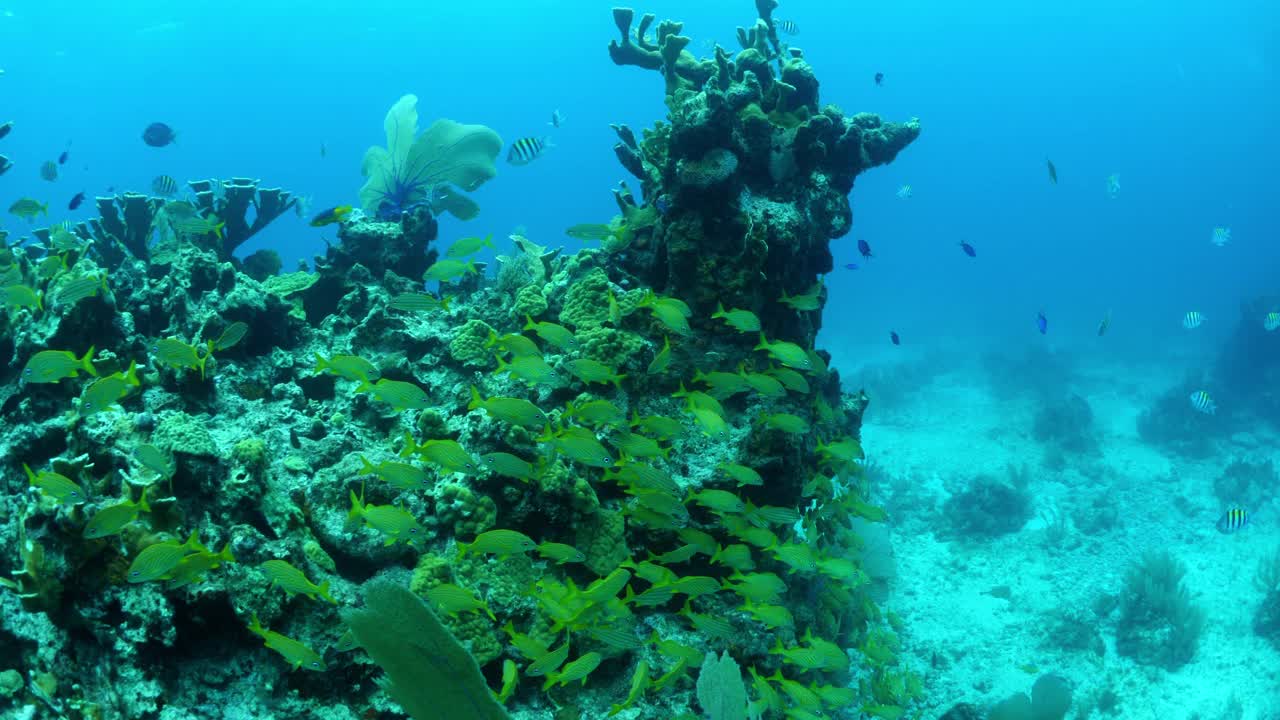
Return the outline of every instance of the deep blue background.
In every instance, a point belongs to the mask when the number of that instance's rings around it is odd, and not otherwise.
[[[854,259],[854,238],[870,240],[878,257],[859,270],[834,273],[825,342],[848,353],[885,352],[890,327],[905,339],[901,351],[1029,342],[1096,343],[1095,325],[1108,307],[1116,313],[1108,343],[1146,353],[1212,341],[1234,325],[1240,300],[1280,285],[1279,146],[1277,12],[1274,2],[1253,1],[1063,3],[910,1],[872,4],[790,0],[776,14],[799,24],[798,44],[820,75],[824,102],[897,120],[920,116],[925,132],[893,165],[862,176],[855,191],[855,231],[833,246],[838,264]],[[444,222],[442,240],[489,232],[502,239],[519,225],[538,243],[575,245],[559,233],[571,223],[605,221],[615,212],[609,189],[627,174],[612,159],[610,121],[645,126],[663,115],[661,79],[654,73],[611,65],[604,47],[616,34],[607,2],[426,2],[410,12],[379,0],[358,4],[323,2],[122,3],[16,2],[0,7],[0,118],[17,124],[0,149],[19,164],[0,180],[2,209],[23,195],[49,202],[58,221],[75,191],[146,189],[159,172],[180,179],[248,175],[314,198],[315,207],[356,202],[363,150],[383,141],[382,116],[400,94],[416,93],[424,127],[437,116],[492,126],[509,142],[525,135],[554,135],[555,149],[528,167],[507,167],[475,195],[484,213],[473,223]],[[733,28],[755,20],[751,0],[662,1],[636,8],[684,20],[697,50],[713,39],[735,47]],[[289,215],[245,248],[270,245],[292,262],[320,250],[324,233]],[[138,139],[145,124],[158,119],[179,130],[177,145],[154,150]],[[71,159],[56,185],[39,180],[36,168],[69,146]],[[1181,329],[1180,316],[1193,308],[1209,319],[1194,338]],[[1214,225],[1231,226],[1235,240],[1223,249],[1208,243]],[[1036,335],[1032,318],[1042,307],[1052,320],[1049,338]],[[1114,172],[1123,186],[1117,200],[1105,196],[1105,179]],[[977,246],[978,259],[966,258],[955,245],[962,237]],[[555,107],[567,117],[558,132],[546,124]],[[1046,156],[1058,166],[1059,185],[1047,181]],[[6,213],[0,224],[14,232],[27,224]],[[894,198],[901,184],[913,185],[913,199]],[[876,71],[887,74],[883,88],[871,82]]]

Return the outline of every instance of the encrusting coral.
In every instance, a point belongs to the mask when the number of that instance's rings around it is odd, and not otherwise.
[[[798,718],[900,717],[921,693],[920,681],[898,659],[898,642],[872,581],[887,576],[857,529],[886,520],[863,479],[859,431],[866,395],[846,395],[815,341],[823,295],[816,276],[831,267],[826,242],[849,231],[848,193],[858,172],[892,159],[920,129],[818,107],[812,70],[779,39],[764,1],[740,53],[695,59],[677,23],[660,23],[657,42],[614,43],[613,58],[663,72],[670,117],[637,139],[619,128],[624,164],[641,176],[641,202],[620,188],[618,217],[590,228],[605,244],[567,256],[519,236],[492,280],[467,258],[438,259],[433,245],[440,230],[431,184],[467,192],[492,176],[496,136],[485,128],[447,124],[418,135],[412,95],[388,113],[388,148],[369,151],[363,199],[376,217],[349,218],[312,272],[256,280],[223,255],[243,231],[216,206],[177,221],[187,229],[137,255],[105,225],[47,235],[66,267],[42,278],[37,254],[4,248],[0,273],[36,292],[70,283],[80,296],[63,308],[5,307],[0,328],[0,388],[15,385],[28,362],[50,379],[0,397],[0,444],[10,477],[27,478],[28,489],[0,500],[0,642],[15,670],[60,679],[49,700],[69,717],[166,719],[177,714],[356,718],[395,707],[374,679],[387,672],[391,695],[418,719],[449,699],[490,716],[551,717],[554,708],[580,708],[583,717],[671,720],[712,706],[729,717]],[[187,211],[144,196],[124,205],[155,214]],[[716,685],[733,689],[731,708],[705,694]],[[467,160],[445,151],[444,136],[460,139]],[[122,698],[110,684],[127,680],[137,693]],[[624,36],[632,14],[616,12]]]

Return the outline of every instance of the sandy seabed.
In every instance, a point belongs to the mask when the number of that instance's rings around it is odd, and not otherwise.
[[[1168,454],[1143,442],[1136,429],[1137,415],[1179,377],[1167,368],[1109,367],[1091,377],[1076,378],[1069,390],[1087,399],[1094,416],[1098,450],[1080,454],[1058,453],[1032,437],[1039,394],[1002,392],[998,399],[986,379],[971,370],[942,373],[879,404],[875,397],[864,421],[863,442],[892,518],[898,575],[889,606],[905,619],[904,654],[925,677],[934,717],[962,700],[984,707],[1017,692],[1028,692],[1038,674],[1052,672],[1069,679],[1076,689],[1070,718],[1093,705],[1105,688],[1114,691],[1115,708],[1091,716],[1142,719],[1262,720],[1280,716],[1280,652],[1253,632],[1252,621],[1263,595],[1252,583],[1261,557],[1280,548],[1280,514],[1274,497],[1253,512],[1251,525],[1230,536],[1214,529],[1224,509],[1213,493],[1213,481],[1233,458],[1280,461],[1280,439],[1272,429],[1234,435],[1207,459],[1192,460]],[[1166,549],[1187,565],[1186,586],[1207,617],[1201,643],[1192,661],[1174,671],[1140,665],[1115,651],[1116,611],[1099,621],[1092,609],[1100,596],[1119,593],[1128,567],[1146,551]],[[950,538],[943,502],[979,474],[1006,479],[1009,466],[1026,467],[1034,513],[1022,529],[988,542]],[[1089,649],[1065,650],[1052,633],[1054,612],[1074,609],[1094,621],[1102,639]],[[1114,523],[1085,533],[1075,521],[1105,508],[1116,510]],[[1066,534],[1052,532],[1054,520],[1065,521]]]

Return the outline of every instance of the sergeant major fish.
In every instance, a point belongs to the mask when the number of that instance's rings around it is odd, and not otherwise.
[[[1190,395],[1190,402],[1193,408],[1200,412],[1211,415],[1216,414],[1216,405],[1207,391],[1201,390],[1195,392]]]
[[[1237,531],[1248,525],[1250,519],[1248,513],[1245,509],[1238,507],[1232,507],[1226,511],[1216,524],[1216,528],[1220,533],[1227,534],[1232,534]]]
[[[509,164],[520,166],[525,165],[542,156],[545,151],[553,146],[547,137],[524,137],[515,141],[510,148],[507,159]]]

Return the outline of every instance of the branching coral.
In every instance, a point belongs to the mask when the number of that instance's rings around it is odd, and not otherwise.
[[[96,198],[96,204],[101,217],[91,219],[76,229],[80,235],[94,237],[93,248],[108,268],[117,268],[128,256],[146,261],[151,259],[153,241],[175,234],[213,250],[219,261],[232,261],[237,248],[283,214],[297,207],[298,199],[288,191],[277,188],[260,188],[258,179],[234,178],[229,180],[201,180],[188,182],[195,194],[195,202],[171,201],[136,193]],[[194,233],[188,226],[199,227]]]
[[[405,95],[396,102],[387,113],[384,123],[387,147],[370,146],[364,157],[362,171],[367,180],[358,194],[365,211],[380,217],[391,218],[418,205],[426,205],[437,211],[449,212],[462,219],[470,219],[478,213],[478,207],[458,191],[471,192],[496,175],[494,161],[502,148],[502,140],[494,131],[484,125],[464,125],[448,119],[438,119],[422,135],[418,134],[417,96]]]
[[[210,180],[192,181],[188,183],[196,195],[196,205],[200,210],[223,224],[215,247],[220,261],[231,260],[236,249],[251,237],[279,217],[297,206],[298,200],[288,191],[277,188],[259,188],[260,180],[245,178],[233,178],[225,181]]]

